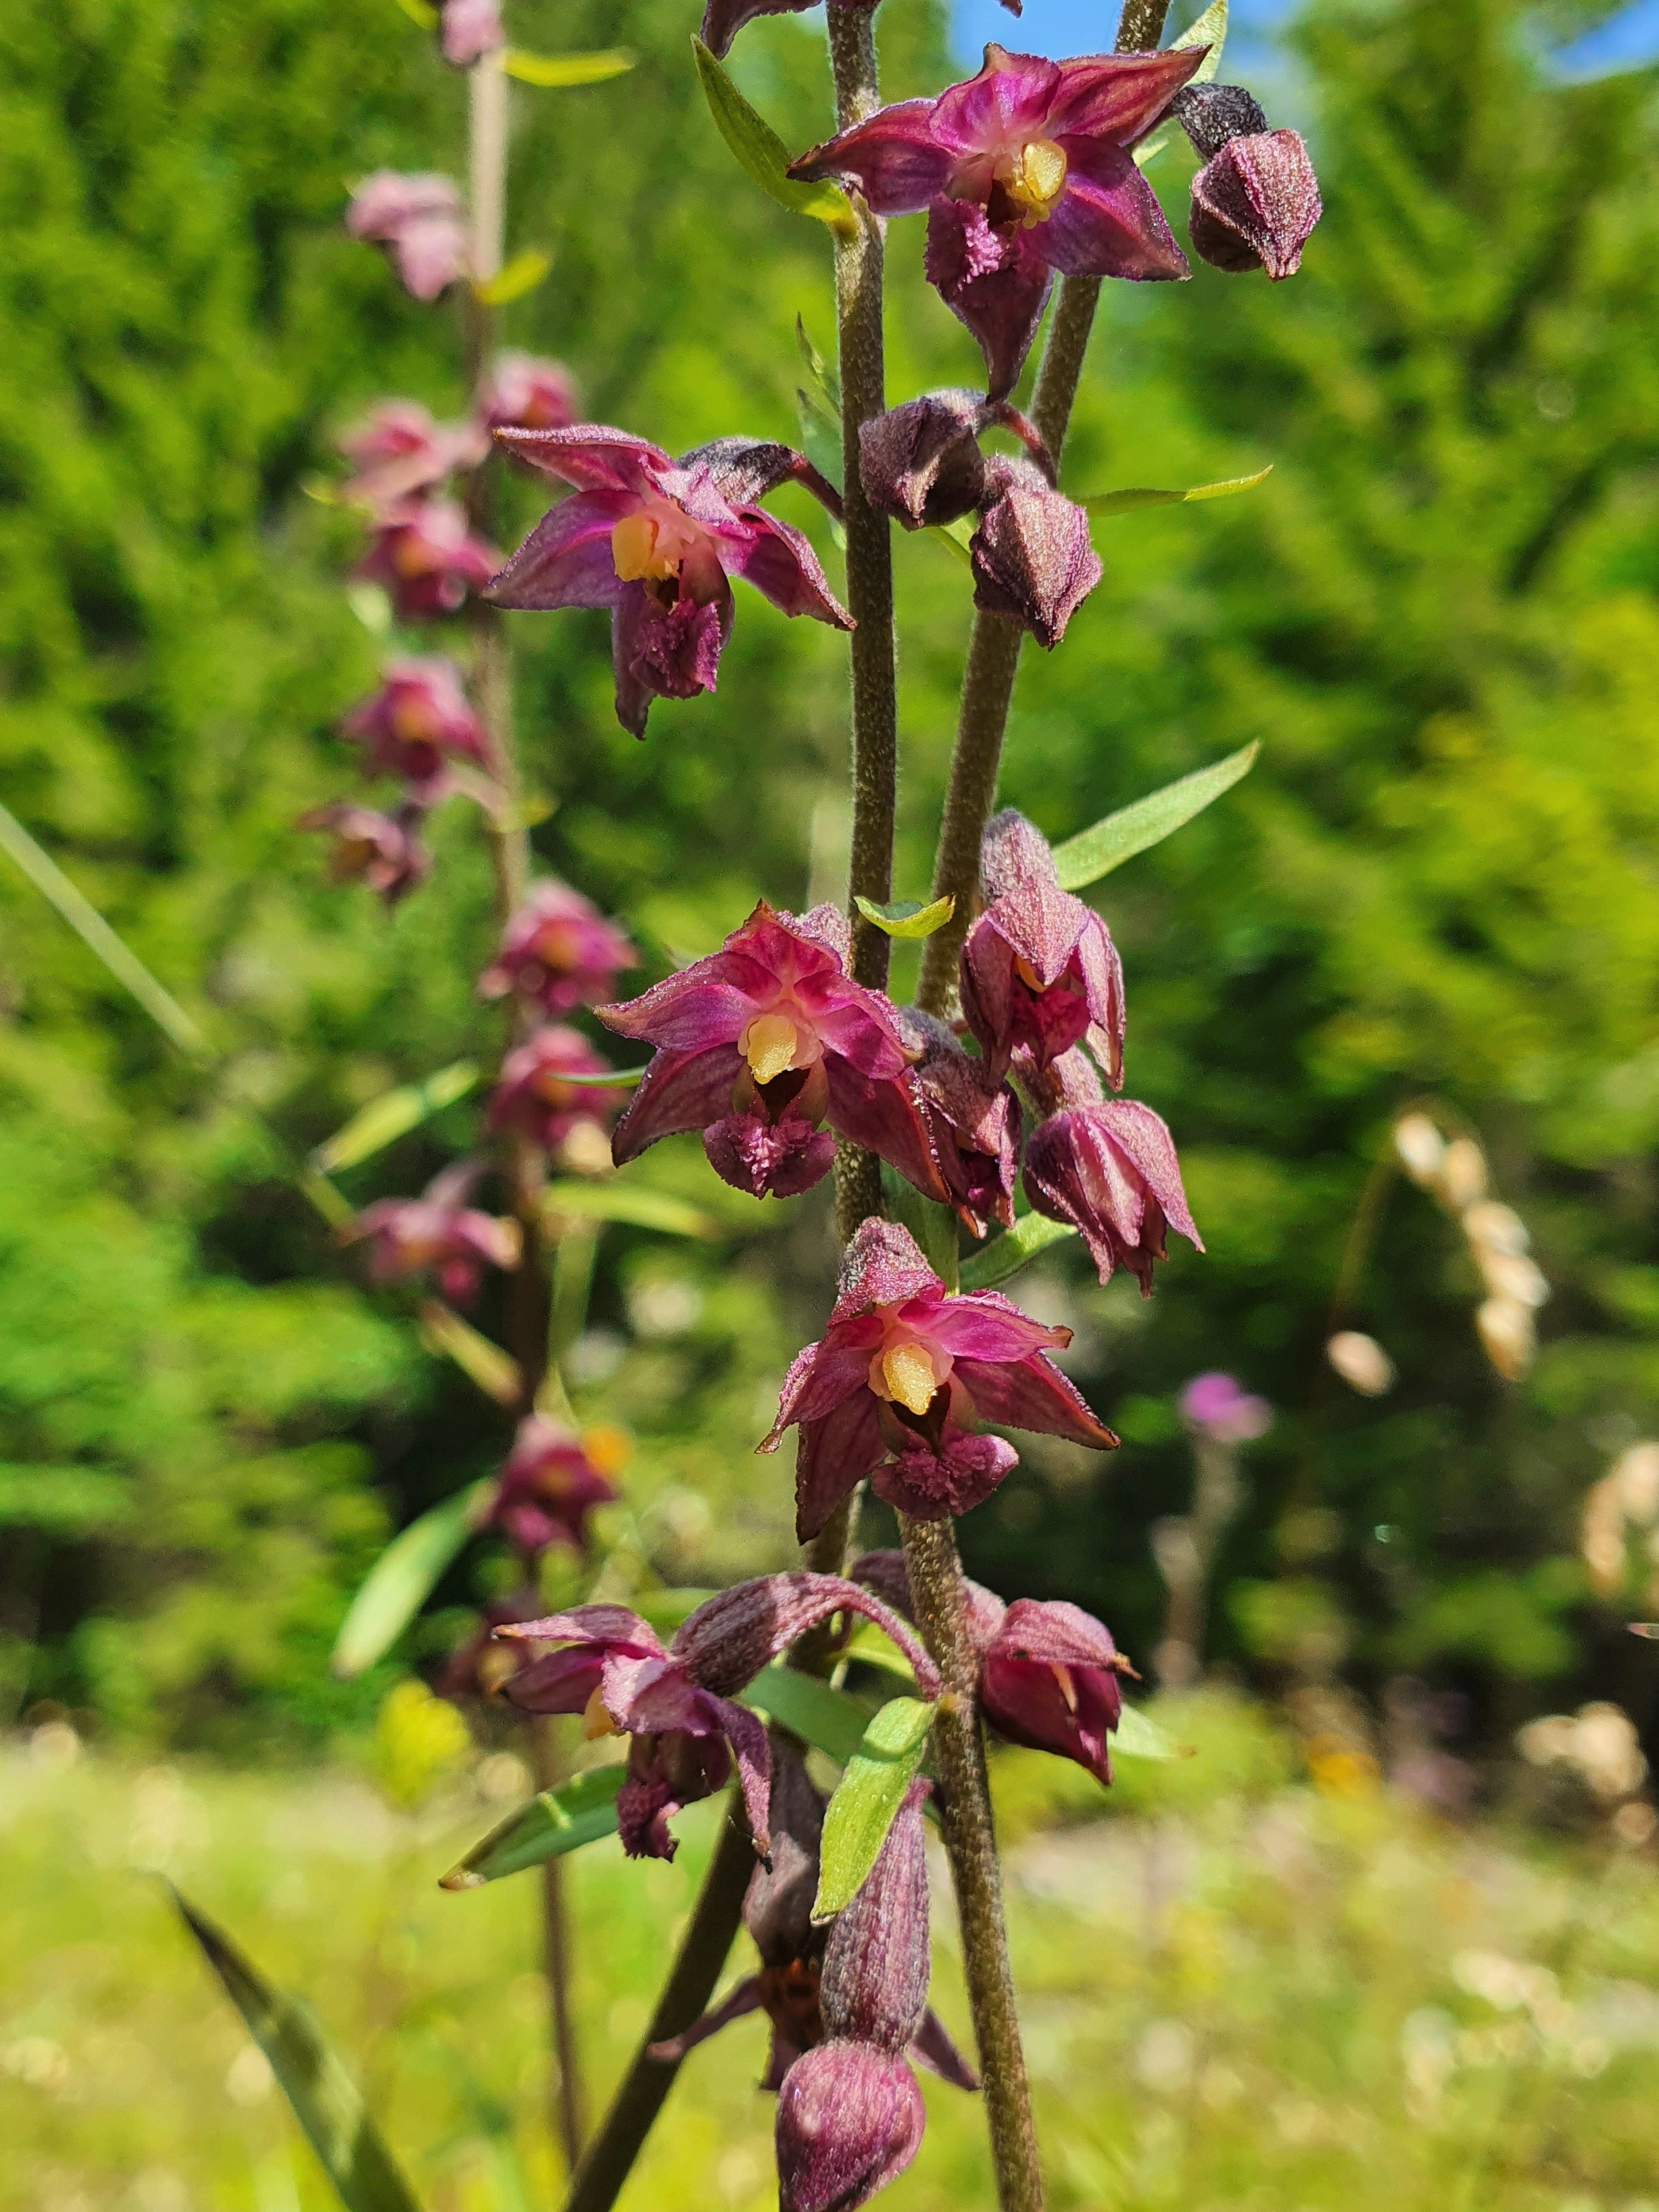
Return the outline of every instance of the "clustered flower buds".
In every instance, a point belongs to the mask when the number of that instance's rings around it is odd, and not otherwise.
[[[1194,252],[1214,266],[1235,273],[1261,268],[1276,283],[1297,272],[1302,249],[1323,211],[1318,185],[1304,140],[1292,130],[1270,131],[1261,106],[1242,87],[1207,84],[1188,86],[1176,95],[1171,108],[1204,163],[1192,181],[1189,234]]]

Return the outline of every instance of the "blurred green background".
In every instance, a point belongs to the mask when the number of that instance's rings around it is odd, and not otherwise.
[[[1247,498],[1101,523],[1105,577],[1056,654],[1023,663],[1003,790],[1055,837],[1255,738],[1261,763],[1226,800],[1097,890],[1129,975],[1129,1083],[1174,1128],[1208,1256],[1178,1249],[1150,1305],[1064,1256],[1027,1279],[1032,1309],[1078,1330],[1071,1370],[1126,1442],[1108,1461],[1030,1440],[1019,1474],[963,1528],[970,1568],[1004,1591],[1076,1597],[1144,1660],[1163,1620],[1148,1527],[1187,1503],[1192,1473],[1172,1397],[1194,1370],[1225,1366],[1277,1407],[1216,1578],[1212,1652],[1264,1687],[1335,1668],[1366,1693],[1406,1670],[1456,1696],[1463,1738],[1499,1746],[1529,1712],[1604,1695],[1653,1720],[1651,1652],[1623,1633],[1644,1586],[1598,1596],[1577,1559],[1581,1498],[1617,1452],[1659,1422],[1659,1267],[1651,1163],[1659,1100],[1659,221],[1650,71],[1568,87],[1541,71],[1531,18],[1504,0],[1323,7],[1290,32],[1285,96],[1313,139],[1328,209],[1297,280],[1108,288],[1065,464],[1073,490],[1274,472]],[[356,526],[306,488],[331,469],[331,437],[378,396],[462,409],[452,312],[415,307],[339,222],[350,182],[374,167],[454,167],[465,92],[390,0],[15,0],[1,20],[0,796],[199,1019],[225,1058],[210,1079],[185,1065],[7,861],[0,872],[0,1720],[61,1708],[114,1743],[301,1755],[365,1728],[388,1674],[334,1685],[325,1659],[348,1597],[390,1529],[499,1460],[503,1425],[415,1336],[408,1299],[369,1292],[293,1188],[293,1164],[370,1097],[493,1043],[499,1018],[471,994],[491,937],[485,861],[461,803],[440,816],[434,878],[390,919],[362,892],[330,889],[296,814],[356,787],[337,718],[373,682],[379,646],[342,591]],[[750,186],[710,125],[685,52],[690,15],[653,0],[514,0],[514,33],[540,49],[627,43],[640,67],[608,86],[517,95],[510,244],[553,254],[549,281],[506,312],[509,340],[568,360],[591,411],[676,448],[729,430],[795,436],[796,313],[824,348],[834,331],[826,240]],[[833,895],[846,837],[844,670],[834,636],[744,599],[716,699],[656,708],[643,744],[616,727],[601,617],[521,617],[520,736],[541,859],[635,927],[655,966],[710,948],[753,904]],[[658,1571],[702,1583],[792,1558],[786,1468],[751,1455],[788,1356],[820,1323],[834,1253],[823,1203],[762,1208],[716,1185],[689,1139],[635,1171],[718,1215],[708,1247],[608,1231],[576,1388],[580,1410],[634,1431],[630,1492]],[[1399,1364],[1393,1393],[1362,1401],[1330,1376],[1322,1350],[1343,1238],[1393,1113],[1426,1092],[1475,1127],[1553,1287],[1532,1374],[1499,1382],[1474,1336],[1477,1283],[1455,1227],[1416,1191],[1395,1192],[1353,1315]],[[904,757],[899,892],[925,887],[969,613],[965,572],[928,538],[898,543]],[[921,283],[919,223],[891,232],[890,394],[973,378],[971,343]],[[745,33],[733,69],[793,146],[822,136],[830,110],[820,29],[779,20]],[[878,27],[889,92],[931,90],[953,72],[933,0],[884,0]],[[343,1179],[354,1201],[411,1190],[471,1139],[471,1102]],[[389,1670],[432,1656],[493,1569],[466,1558]],[[1190,157],[1174,146],[1151,173],[1178,219]]]

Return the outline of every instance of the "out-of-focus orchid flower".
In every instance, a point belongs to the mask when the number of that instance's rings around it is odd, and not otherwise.
[[[637,955],[624,933],[580,894],[556,878],[546,878],[532,884],[522,906],[507,924],[495,957],[479,978],[479,994],[489,1000],[513,991],[550,1013],[565,1013],[583,1004],[595,1005],[614,988],[617,973],[637,964]]]
[[[424,804],[442,794],[447,760],[455,755],[483,762],[486,750],[483,729],[467,701],[459,669],[446,657],[430,656],[399,659],[386,664],[380,689],[350,712],[340,725],[343,735],[365,747],[365,770],[401,777]]]
[[[520,1422],[485,1524],[500,1530],[520,1552],[533,1561],[556,1542],[580,1553],[587,1547],[587,1516],[596,1506],[612,1502],[621,1494],[609,1477],[617,1463],[615,1431],[579,1436],[546,1416],[533,1413]]]
[[[1246,1393],[1234,1377],[1221,1371],[1207,1371],[1193,1377],[1182,1389],[1178,1402],[1181,1417],[1190,1429],[1222,1444],[1235,1445],[1255,1440],[1265,1434],[1273,1420],[1273,1407],[1266,1399]]]
[[[429,871],[432,857],[417,834],[424,810],[418,805],[406,805],[393,814],[343,801],[313,809],[298,818],[298,828],[327,833],[335,840],[330,859],[330,873],[333,882],[362,881],[392,907],[419,884]]]
[[[477,398],[477,409],[480,422],[492,431],[508,428],[538,430],[566,428],[577,419],[577,396],[574,377],[561,362],[517,351],[504,351],[495,356]]]
[[[925,1103],[930,1135],[952,1208],[974,1236],[983,1238],[994,1219],[1007,1229],[1013,1224],[1013,1186],[1018,1165],[1021,1120],[1020,1106],[1007,1085],[988,1083],[983,1062],[969,1058],[945,1024],[911,1007],[896,1011],[901,1033],[915,1060],[915,1074]]]
[[[772,1756],[764,1725],[732,1696],[804,1632],[837,1613],[858,1613],[877,1623],[908,1658],[925,1697],[939,1695],[939,1672],[910,1630],[869,1593],[839,1577],[795,1572],[772,1576],[726,1589],[690,1614],[665,1650],[647,1622],[621,1605],[592,1605],[501,1630],[504,1638],[563,1646],[519,1671],[508,1685],[512,1698],[532,1712],[584,1712],[590,1734],[631,1735],[629,1778],[618,1798],[621,1837],[629,1855],[672,1858],[676,1846],[666,1824],[672,1814],[724,1784],[734,1757],[751,1832],[763,1853],[768,1832]]]
[[[762,903],[715,954],[697,961],[633,1000],[598,1009],[599,1017],[613,1031],[653,1045],[656,1053],[615,1131],[612,1156],[621,1166],[664,1136],[700,1129],[710,1162],[723,1179],[757,1195],[791,1195],[817,1182],[831,1164],[834,1140],[822,1125],[876,1153],[937,1201],[946,1198],[894,1010],[885,998],[848,977],[848,924],[839,910],[825,905],[799,919]]]
[[[495,1638],[498,1627],[535,1617],[542,1601],[538,1592],[527,1589],[482,1607],[471,1630],[450,1651],[432,1683],[437,1695],[454,1702],[496,1700],[522,1662],[521,1653]]]
[[[1076,1227],[1091,1252],[1103,1285],[1120,1264],[1137,1275],[1144,1297],[1151,1295],[1154,1261],[1167,1259],[1166,1231],[1172,1226],[1201,1251],[1204,1248],[1187,1204],[1176,1150],[1167,1126],[1152,1109],[1133,1100],[1104,1099],[1096,1071],[1079,1050],[1063,1054],[1048,1073],[1064,1104],[1038,1125],[1026,1146],[1024,1184],[1033,1210]]]
[[[1000,1081],[1017,1049],[1039,1074],[1059,1055],[1085,1038],[1115,1086],[1121,1083],[1125,1013],[1121,965],[1104,923],[1083,901],[1060,889],[1050,848],[1031,824],[1012,809],[988,823],[981,846],[981,884],[989,905],[968,933],[960,959],[963,1014],[985,1054],[988,1073]]]
[[[413,497],[392,502],[377,517],[370,544],[356,571],[361,578],[380,584],[391,596],[395,614],[401,622],[420,622],[458,611],[470,590],[481,590],[495,570],[496,557],[492,549],[471,532],[465,510],[455,501]]]
[[[339,438],[339,449],[357,471],[341,489],[342,498],[378,510],[428,489],[455,471],[476,466],[489,449],[487,433],[478,423],[438,425],[427,409],[414,401],[393,399],[378,403],[363,420]]]
[[[969,548],[977,608],[1018,621],[1046,651],[1060,641],[1073,611],[1100,580],[1103,567],[1092,547],[1087,511],[1055,489],[1043,470],[1027,459],[996,458],[987,465],[986,501]]]
[[[1175,100],[1173,110],[1205,164],[1192,179],[1189,234],[1194,249],[1205,261],[1232,274],[1262,268],[1275,283],[1297,271],[1302,249],[1323,212],[1318,183],[1304,141],[1293,130],[1270,131],[1260,106],[1240,87],[1208,85],[1187,87]]]
[[[410,174],[381,169],[366,179],[353,195],[345,220],[349,234],[382,246],[408,293],[422,302],[433,301],[466,271],[468,238],[458,188],[450,178],[431,173]]]
[[[415,1276],[434,1276],[444,1296],[453,1304],[466,1304],[477,1297],[485,1265],[505,1271],[517,1266],[521,1247],[521,1231],[515,1219],[495,1217],[464,1204],[483,1170],[474,1162],[460,1162],[439,1173],[419,1199],[379,1200],[362,1211],[341,1235],[343,1243],[368,1243],[370,1277],[380,1283]]]
[[[1002,1439],[976,1431],[981,1419],[1056,1436],[1103,1449],[1117,1443],[1047,1354],[1072,1340],[1068,1328],[1040,1325],[994,1291],[949,1295],[902,1226],[872,1218],[861,1224],[843,1255],[839,1295],[823,1340],[799,1353],[785,1382],[776,1424],[758,1449],[775,1451],[787,1427],[799,1425],[796,1523],[803,1541],[816,1534],[840,1503],[867,1474],[878,1494],[914,1518],[935,1519],[965,1512],[988,1495],[1017,1462],[1018,1454]]]
[[[979,75],[938,96],[888,106],[801,157],[788,172],[797,180],[836,178],[860,191],[879,216],[929,210],[927,276],[982,347],[993,398],[1012,390],[1036,326],[1052,272],[1143,280],[1184,277],[1188,267],[1128,149],[1153,126],[1203,58],[1206,47],[1085,57],[1057,64],[1036,56],[1012,54],[991,43]]]
[[[437,28],[440,50],[444,60],[456,68],[465,68],[505,44],[505,33],[501,18],[500,0],[440,0],[440,15]]]
[[[763,494],[787,478],[802,483],[836,511],[838,496],[801,456],[775,444],[733,439],[691,451],[678,459],[618,429],[586,425],[542,430],[502,429],[496,435],[508,451],[575,489],[547,514],[490,585],[488,597],[508,609],[610,608],[618,720],[636,736],[642,735],[653,697],[689,698],[713,689],[734,612],[729,577],[744,577],[787,616],[806,615],[846,630],[853,620],[834,599],[812,547],[799,532],[767,514],[757,503]]]
[[[603,1086],[570,1082],[570,1076],[605,1074],[610,1066],[577,1030],[565,1024],[549,1024],[538,1029],[531,1037],[507,1054],[489,1104],[488,1119],[491,1129],[513,1129],[545,1150],[554,1150],[579,1124],[588,1123],[601,1129],[617,1105]]]

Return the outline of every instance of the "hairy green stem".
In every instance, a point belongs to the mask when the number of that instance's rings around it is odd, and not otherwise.
[[[883,311],[884,240],[881,225],[854,197],[853,226],[835,246],[848,608],[856,625],[850,640],[853,813],[848,899],[852,939],[851,974],[868,988],[885,988],[891,949],[887,937],[862,918],[854,902],[859,895],[880,904],[890,900],[896,787],[896,708],[890,524],[866,501],[860,474],[860,429],[885,407]],[[867,118],[879,102],[872,10],[834,5],[827,13],[838,126],[844,129]],[[881,1209],[878,1163],[860,1148],[842,1144],[836,1162],[837,1218],[843,1242],[862,1219]]]
[[[932,892],[934,898],[951,895],[956,904],[950,921],[927,940],[916,1003],[935,1016],[946,1013],[956,989],[957,956],[972,918],[978,879],[980,842],[994,802],[1000,757],[1024,632],[1009,618],[984,611],[975,615],[969,648]],[[1030,406],[1031,416],[1058,468],[1097,305],[1101,279],[1068,276],[1060,285]],[[1117,52],[1152,51],[1158,46],[1170,0],[1127,0],[1115,42]]]
[[[978,1659],[967,1631],[963,1580],[952,1522],[923,1522],[900,1516],[913,1610],[917,1624],[945,1682],[933,1730],[940,1790],[940,1824],[956,1893],[965,1976],[984,2094],[1000,2212],[1042,2212],[1044,2194],[1007,1948],[999,1864],[976,1700]]]

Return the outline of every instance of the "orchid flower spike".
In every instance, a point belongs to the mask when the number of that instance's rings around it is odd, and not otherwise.
[[[1167,1259],[1166,1232],[1172,1226],[1200,1251],[1205,1249],[1188,1206],[1173,1139],[1164,1121],[1151,1108],[1133,1100],[1104,1098],[1096,1071],[1080,1051],[1072,1050],[1055,1061],[1048,1075],[1063,1103],[1035,1129],[1025,1149],[1024,1188],[1034,1211],[1079,1230],[1105,1284],[1119,1265],[1127,1267],[1139,1279],[1143,1297],[1151,1296],[1154,1262]]]
[[[727,439],[693,450],[676,461],[659,449],[618,429],[585,425],[544,430],[501,429],[497,438],[510,453],[574,488],[574,495],[550,510],[491,583],[487,597],[510,610],[605,607],[611,611],[617,713],[624,727],[642,737],[653,697],[689,698],[715,688],[719,661],[734,618],[730,576],[744,576],[787,616],[807,615],[845,631],[853,619],[832,596],[816,553],[802,533],[763,511],[757,501],[784,480],[799,481],[836,512],[839,495],[802,456],[774,442]]]
[[[1071,1330],[1037,1323],[995,1291],[950,1295],[903,1227],[872,1218],[861,1224],[843,1255],[840,1291],[823,1339],[800,1352],[786,1377],[776,1423],[758,1449],[775,1451],[787,1427],[798,1425],[797,1528],[803,1542],[817,1534],[839,1504],[868,1474],[878,1496],[915,1518],[935,1520],[965,1512],[989,1495],[1018,1460],[1012,1445],[978,1429],[988,1420],[1105,1449],[1118,1443],[1047,1354],[1071,1342]]]
[[[961,954],[960,982],[963,1012],[985,1056],[988,1075],[1000,1080],[1018,1050],[1022,1068],[1041,1074],[1056,1057],[1085,1038],[1116,1087],[1121,1083],[1125,1012],[1121,964],[1103,921],[1085,902],[1060,888],[1051,851],[1039,832],[1018,812],[1008,809],[988,822],[981,841],[981,883],[988,905],[967,934]]]
[[[1084,57],[1060,63],[1012,52],[992,42],[978,75],[938,96],[890,105],[800,157],[787,173],[799,181],[832,178],[860,192],[878,216],[928,211],[927,276],[981,346],[993,399],[1012,391],[1037,325],[1053,272],[1139,281],[1185,277],[1188,266],[1129,149],[1152,128],[1201,62],[1207,47]]]
[[[489,451],[488,434],[477,423],[439,425],[426,408],[413,401],[392,398],[375,404],[364,419],[338,438],[339,451],[356,466],[356,473],[341,487],[340,498],[378,512],[402,499],[427,491],[457,470],[475,467]]]
[[[1240,87],[1210,84],[1188,86],[1175,99],[1172,110],[1205,163],[1192,179],[1189,234],[1194,250],[1207,263],[1234,274],[1261,268],[1274,283],[1297,273],[1303,247],[1320,219],[1323,208],[1317,180],[1303,137],[1292,130],[1270,131],[1260,105]]]
[[[874,1152],[937,1202],[946,1197],[895,1010],[885,998],[848,976],[848,927],[841,910],[824,905],[798,919],[762,902],[717,952],[688,966],[632,1000],[597,1009],[609,1029],[655,1047],[654,1055],[615,1131],[612,1156],[619,1167],[666,1135],[701,1130],[707,1157],[722,1180],[756,1196],[798,1194],[819,1182],[833,1163],[836,1133]]]
[[[858,1613],[876,1623],[903,1650],[925,1698],[939,1694],[939,1671],[910,1629],[869,1593],[837,1577],[787,1572],[740,1584],[707,1601],[686,1620],[665,1650],[647,1622],[622,1605],[591,1605],[500,1630],[504,1638],[563,1647],[529,1663],[507,1686],[513,1701],[536,1713],[583,1713],[589,1735],[626,1735],[631,1738],[628,1778],[618,1797],[620,1834],[628,1855],[672,1858],[677,1847],[666,1822],[682,1807],[723,1786],[735,1762],[752,1835],[763,1854],[768,1834],[772,1757],[764,1725],[733,1696],[803,1633],[837,1613]]]
[[[389,502],[377,515],[370,544],[356,572],[362,580],[379,583],[389,592],[398,620],[414,623],[459,611],[469,591],[477,591],[487,583],[497,563],[494,550],[471,532],[464,509],[455,501],[414,496]]]

